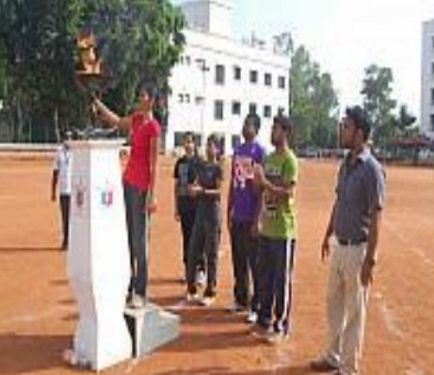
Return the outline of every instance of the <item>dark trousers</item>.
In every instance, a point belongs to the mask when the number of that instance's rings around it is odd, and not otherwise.
[[[234,282],[234,297],[237,303],[243,306],[247,307],[249,303],[249,269],[251,274],[253,283],[253,294],[250,302],[250,306],[253,311],[257,311],[259,303],[258,264],[258,254],[259,238],[253,236],[251,231],[252,223],[248,222],[241,222],[233,221],[230,233],[231,241]]]
[[[185,271],[185,276],[187,277],[188,252],[190,240],[194,224],[194,221],[196,213],[196,209],[191,209],[189,210],[184,210],[180,212],[180,216],[181,228],[183,240],[183,260]]]
[[[199,207],[196,216],[190,241],[188,254],[187,271],[187,284],[189,293],[196,293],[197,289],[195,283],[197,268],[204,256],[207,270],[207,286],[205,292],[205,296],[215,296],[217,283],[218,253],[221,231],[220,214],[209,215]]]
[[[146,290],[148,282],[148,228],[149,216],[145,211],[147,200],[147,192],[141,191],[137,188],[124,182],[124,193],[129,246],[130,254],[131,276],[129,291],[134,292],[144,297],[146,296]]]
[[[291,239],[273,239],[262,237],[260,246],[259,257],[260,293],[260,304],[258,318],[258,324],[265,328],[269,328],[273,324],[274,331],[288,334],[290,329],[290,315],[292,299],[292,274],[294,263],[295,240]],[[274,321],[272,315],[273,303],[274,305]]]
[[[69,234],[69,229],[70,207],[70,195],[68,194],[60,194],[59,201],[61,215],[62,221],[62,231],[63,237],[62,244],[62,248],[67,248],[68,246]]]

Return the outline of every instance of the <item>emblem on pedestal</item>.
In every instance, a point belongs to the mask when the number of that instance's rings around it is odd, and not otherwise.
[[[111,187],[107,186],[101,192],[101,204],[106,207],[108,208],[112,206],[113,205],[114,195],[113,189]]]

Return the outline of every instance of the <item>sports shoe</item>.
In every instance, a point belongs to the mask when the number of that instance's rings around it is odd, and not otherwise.
[[[195,303],[200,301],[200,297],[198,293],[197,292],[195,293],[187,293],[186,300],[191,303]]]
[[[251,334],[254,336],[262,339],[267,337],[268,333],[271,332],[271,327],[266,328],[256,322],[252,327]]]
[[[251,324],[255,324],[257,322],[258,316],[257,312],[253,311],[249,311],[248,316],[247,314],[246,322]]]
[[[246,309],[246,307],[235,300],[234,300],[232,304],[228,307],[228,311],[233,313],[237,313],[244,312]]]
[[[133,308],[139,309],[144,307],[146,303],[144,296],[143,296],[137,294],[133,294],[131,298],[131,301],[130,306]]]
[[[201,270],[197,272],[196,279],[195,281],[196,285],[203,287],[206,283],[207,279],[206,273],[202,270]]]
[[[200,300],[200,304],[205,307],[209,307],[210,306],[214,303],[215,299],[215,297],[213,296],[205,296]]]
[[[275,345],[278,345],[282,343],[287,340],[288,336],[281,332],[275,332],[274,330],[270,330],[270,331],[266,333],[265,337],[264,337],[268,343]]]

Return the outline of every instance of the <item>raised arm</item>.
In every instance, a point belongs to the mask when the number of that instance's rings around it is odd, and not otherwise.
[[[121,117],[104,105],[99,99],[95,98],[93,104],[102,120],[109,124],[110,126],[115,127],[119,129],[128,129],[132,126],[132,121],[130,116],[125,117]]]

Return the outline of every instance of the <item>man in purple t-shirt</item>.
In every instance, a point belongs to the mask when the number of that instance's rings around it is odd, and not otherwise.
[[[259,195],[253,183],[254,169],[254,164],[262,164],[266,153],[263,148],[255,139],[260,127],[260,118],[255,114],[249,114],[245,120],[242,132],[245,142],[236,147],[233,159],[228,202],[228,225],[231,239],[232,257],[234,277],[234,303],[230,310],[235,311],[244,311],[251,307],[248,319],[252,324],[256,321],[258,305],[257,251],[258,245],[257,223],[260,207]],[[249,267],[253,281],[253,295],[249,302]]]

